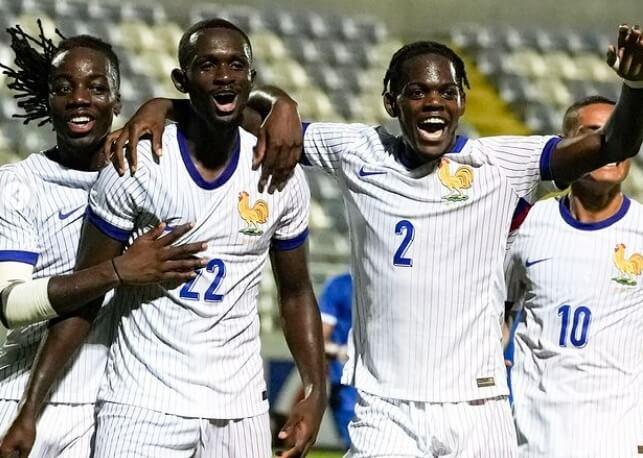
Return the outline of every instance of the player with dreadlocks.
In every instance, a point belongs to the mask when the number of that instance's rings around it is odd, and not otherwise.
[[[603,165],[636,155],[643,141],[643,41],[638,27],[620,26],[617,47],[610,47],[607,62],[624,81],[620,99],[610,119],[602,129],[562,141],[558,136],[498,137],[471,139],[456,135],[459,118],[464,114],[468,82],[462,60],[445,45],[428,41],[409,44],[394,54],[385,77],[383,100],[387,112],[398,120],[403,134],[396,138],[378,128],[357,124],[315,123],[305,126],[302,162],[325,171],[337,178],[347,207],[354,285],[353,335],[342,382],[355,385],[360,390],[355,416],[349,427],[352,444],[348,457],[407,456],[513,457],[516,453],[516,437],[506,396],[508,392],[501,346],[501,327],[505,296],[503,261],[512,215],[519,202],[532,202],[539,181],[553,179],[562,186]],[[297,119],[295,102],[274,87],[255,92],[249,103],[264,116],[271,106],[283,124],[290,125]],[[139,117],[125,128],[121,137],[130,137],[132,123],[140,130],[161,125],[159,118],[175,104],[158,99],[138,111]]]
[[[201,244],[169,246],[190,228],[183,226],[164,236],[162,224],[136,240],[127,252],[82,271],[83,262],[91,248],[79,243],[89,191],[105,161],[102,155],[103,143],[120,108],[118,59],[109,45],[89,35],[62,39],[58,45],[44,36],[41,24],[38,38],[30,36],[18,26],[8,29],[15,58],[15,67],[2,65],[24,113],[17,116],[27,123],[38,121],[40,126],[51,122],[56,134],[56,146],[33,155],[18,163],[0,167],[0,186],[3,196],[0,212],[0,320],[11,329],[0,351],[0,432],[6,433],[0,446],[0,456],[65,457],[90,457],[94,423],[94,406],[100,381],[104,372],[110,336],[110,305],[101,306],[103,295],[121,285],[148,284],[167,280],[184,281],[194,277],[193,269],[202,266],[202,260],[184,258],[202,250]],[[66,368],[64,377],[50,389],[37,391],[41,396],[20,401],[24,391],[39,390],[40,378],[30,376],[31,369],[40,367],[37,351],[42,338],[56,349],[65,338],[64,321],[57,321],[58,316],[76,312],[80,314],[97,314],[96,324],[88,340]],[[48,391],[45,407],[41,412],[40,406]]]

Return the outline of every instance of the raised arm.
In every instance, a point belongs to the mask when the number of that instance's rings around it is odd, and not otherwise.
[[[621,161],[638,153],[643,142],[643,40],[640,29],[620,26],[617,48],[610,47],[607,58],[607,63],[615,68],[616,72],[623,80],[621,94],[612,116],[602,129],[574,138],[562,140],[553,151],[549,163],[552,177],[559,185],[566,185],[585,174],[608,163]]]
[[[271,261],[278,289],[282,325],[286,339],[300,374],[304,387],[305,398],[295,405],[286,423],[279,434],[279,438],[284,440],[289,449],[282,453],[281,457],[294,457],[303,456],[315,442],[326,403],[326,394],[324,349],[320,316],[309,277],[306,258],[306,246],[302,245],[295,249],[286,251],[271,251]]]

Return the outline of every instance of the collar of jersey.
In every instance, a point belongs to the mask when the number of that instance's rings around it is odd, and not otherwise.
[[[590,223],[582,222],[574,218],[569,209],[569,200],[567,196],[564,197],[559,200],[559,207],[561,215],[564,221],[571,226],[578,229],[589,231],[602,229],[608,227],[622,219],[626,214],[630,207],[631,200],[624,194],[622,204],[618,211],[615,214],[604,220]]]
[[[402,164],[408,170],[413,170],[421,168],[421,167],[426,164],[417,162],[415,158],[409,156],[403,141],[401,141],[398,156],[399,160]],[[449,154],[460,153],[467,142],[468,141],[468,137],[460,135],[457,135],[454,145],[450,150],[444,154]]]
[[[182,131],[177,127],[177,139],[182,159],[189,174],[195,183],[200,187],[207,190],[213,190],[225,184],[230,178],[236,170],[240,156],[240,136],[238,131],[233,149],[232,155],[224,169],[218,177],[211,181],[205,180],[200,174],[190,155],[186,138]]]

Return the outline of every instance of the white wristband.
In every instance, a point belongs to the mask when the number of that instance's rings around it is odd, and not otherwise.
[[[643,89],[643,81],[633,81],[625,79],[623,79],[623,83],[629,87],[633,89]]]
[[[48,320],[57,316],[57,312],[53,308],[49,300],[48,293],[48,285],[50,278],[42,278],[23,282],[14,283],[2,289],[2,304],[3,314],[8,326],[10,329]]]

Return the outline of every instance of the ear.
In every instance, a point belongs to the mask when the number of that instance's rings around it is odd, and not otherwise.
[[[256,75],[257,73],[255,69],[253,67],[250,72],[250,80],[251,84],[253,84],[255,83]]]
[[[113,112],[114,116],[118,116],[121,112],[122,108],[122,104],[121,99],[120,92],[117,92],[116,96],[116,100],[113,108]]]
[[[177,90],[182,93],[188,93],[189,88],[189,84],[188,79],[185,73],[182,69],[176,68],[171,71],[171,78]]]
[[[460,90],[461,103],[460,104],[459,113],[458,111],[459,117],[460,117],[464,115],[466,106],[466,92],[465,94],[464,90]]]
[[[399,116],[399,111],[396,100],[395,96],[390,92],[386,92],[383,96],[383,100],[384,106],[387,112],[391,117],[396,118]]]

